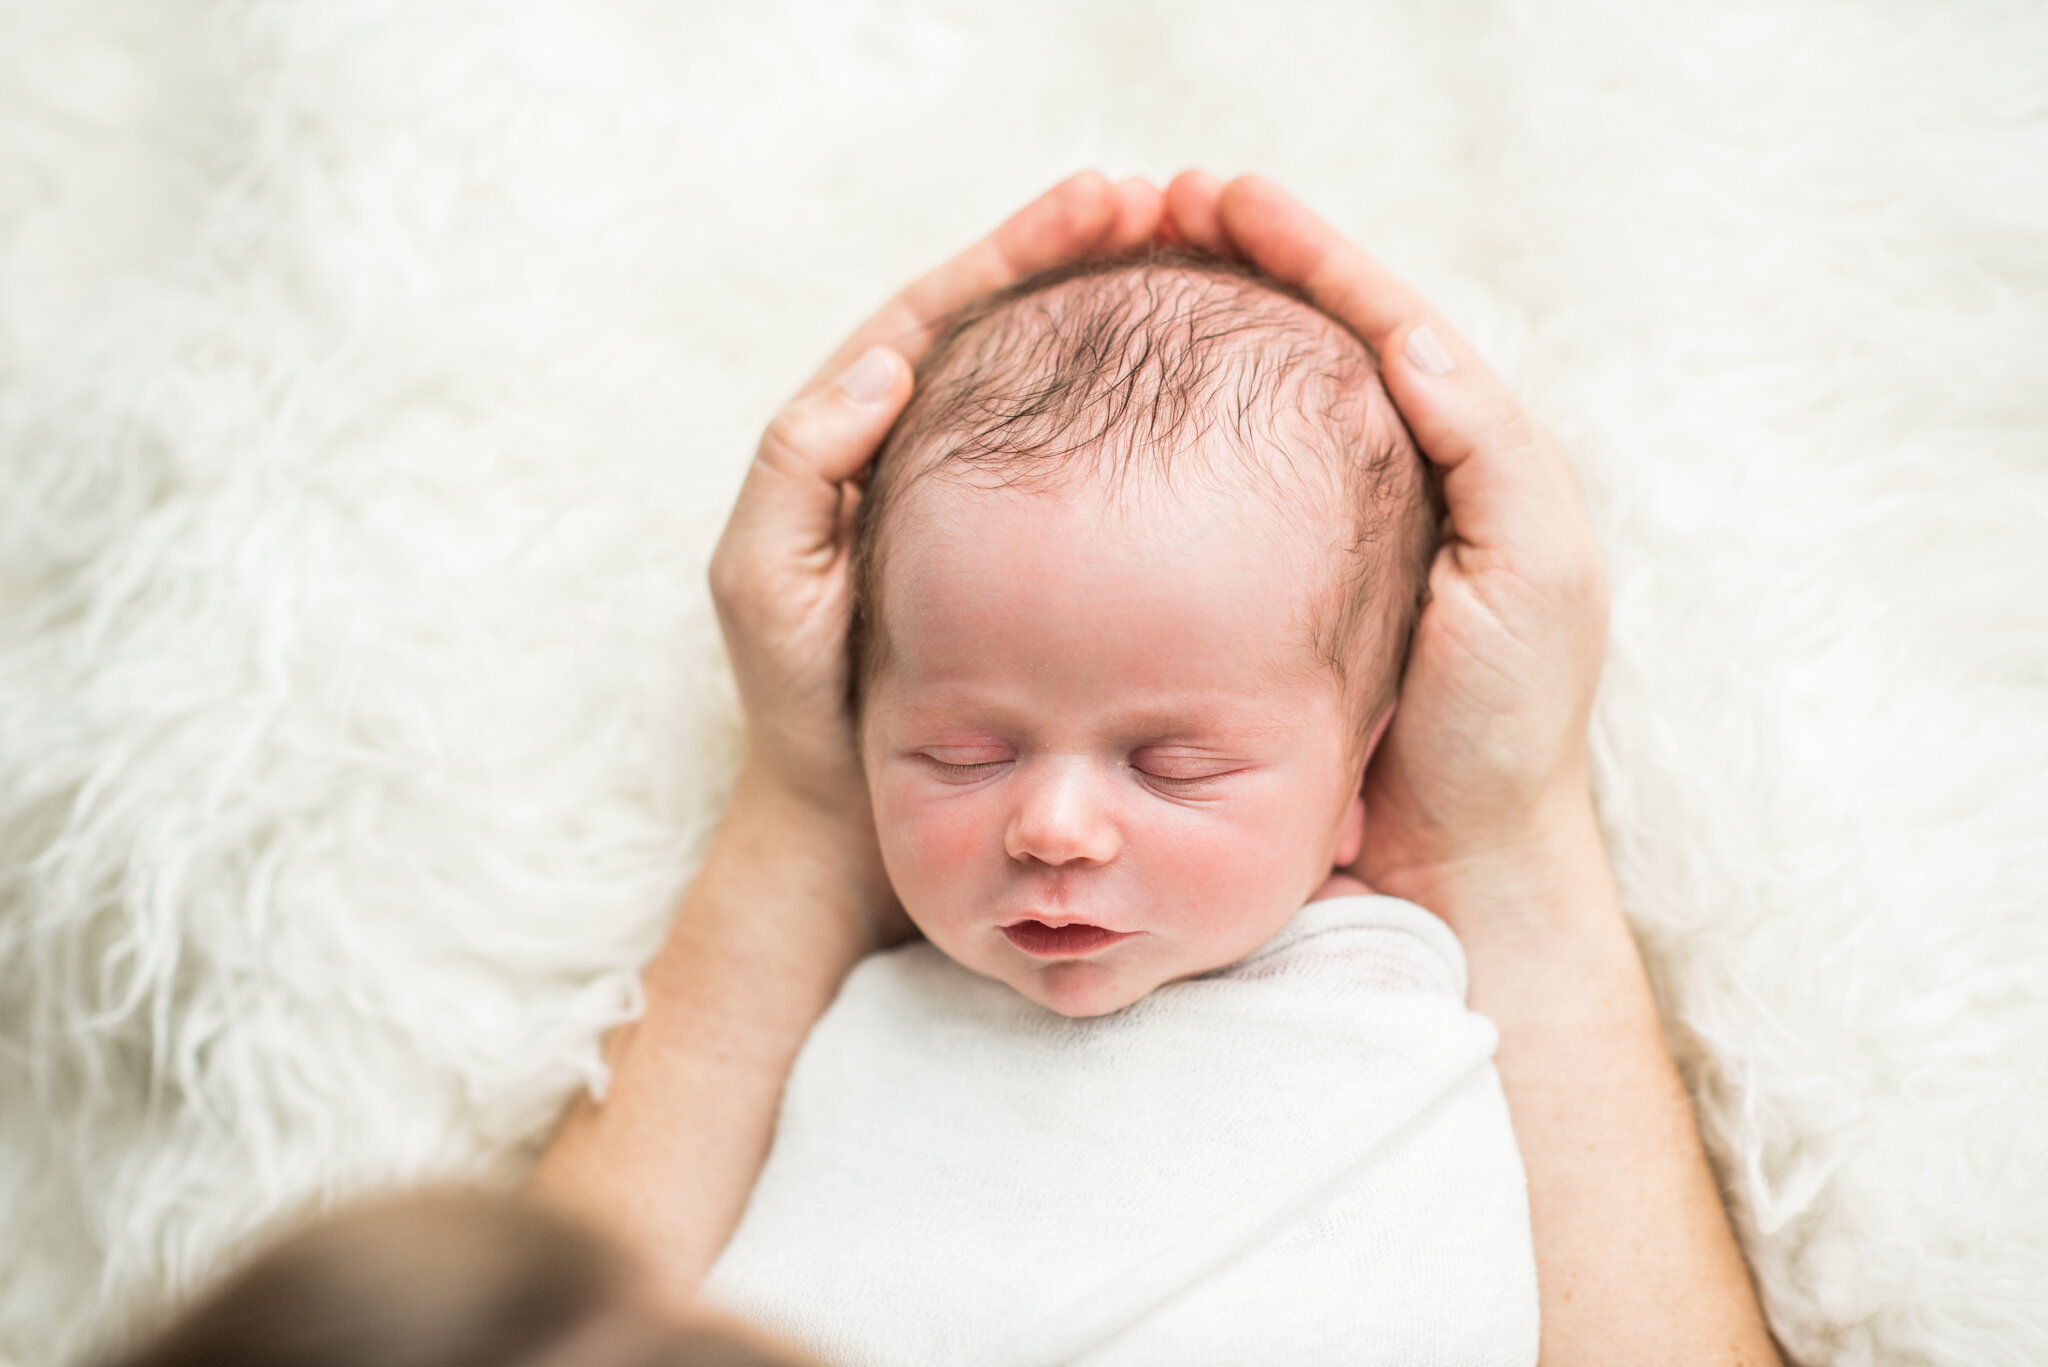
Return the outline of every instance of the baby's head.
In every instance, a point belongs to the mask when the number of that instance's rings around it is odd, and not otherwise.
[[[916,392],[880,455],[856,516],[854,665],[861,746],[886,868],[909,915],[942,952],[1065,1015],[1096,1015],[1129,1005],[1163,983],[1228,965],[1270,938],[1361,843],[1361,770],[1392,706],[1436,538],[1437,509],[1425,465],[1380,384],[1373,355],[1351,332],[1273,282],[1218,259],[1158,253],[1060,268],[979,300],[952,323],[920,364]]]

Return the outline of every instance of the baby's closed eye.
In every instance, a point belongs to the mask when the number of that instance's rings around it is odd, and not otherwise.
[[[1162,748],[1150,748],[1133,753],[1128,765],[1155,783],[1179,790],[1199,788],[1244,768],[1243,761],[1200,752],[1188,752]]]
[[[961,781],[986,777],[1010,762],[1013,757],[1010,752],[1000,746],[978,744],[927,747],[919,752],[942,780]]]

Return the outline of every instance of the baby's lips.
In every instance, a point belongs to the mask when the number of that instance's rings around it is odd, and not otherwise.
[[[1013,917],[1009,922],[1003,923],[1003,930],[1020,924],[1033,923],[1052,928],[1059,928],[1075,925],[1086,925],[1101,928],[1098,924],[1078,918],[1049,913],[1033,912]]]
[[[1087,957],[1130,937],[1128,932],[1118,932],[1086,922],[1070,921],[1055,925],[1036,919],[1023,919],[1002,927],[1006,938],[1022,952],[1037,958],[1060,959]]]

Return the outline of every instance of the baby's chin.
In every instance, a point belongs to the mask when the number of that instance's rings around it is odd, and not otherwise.
[[[1004,976],[1004,981],[1028,999],[1069,1018],[1097,1017],[1117,1012],[1144,998],[1160,984],[1111,964],[1085,960],[1073,960]]]

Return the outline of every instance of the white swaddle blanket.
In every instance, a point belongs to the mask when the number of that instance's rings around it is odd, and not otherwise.
[[[1312,902],[1263,949],[1218,973],[1165,986],[1121,1013],[1081,1021],[1061,1017],[915,943],[861,963],[802,1050],[785,1095],[774,1147],[742,1222],[704,1287],[707,1297],[850,1367],[1009,1364],[1533,1364],[1537,1353],[1537,1295],[1523,1173],[1492,1059],[1494,1028],[1464,1007],[1464,956],[1448,928],[1417,906],[1384,896]]]

